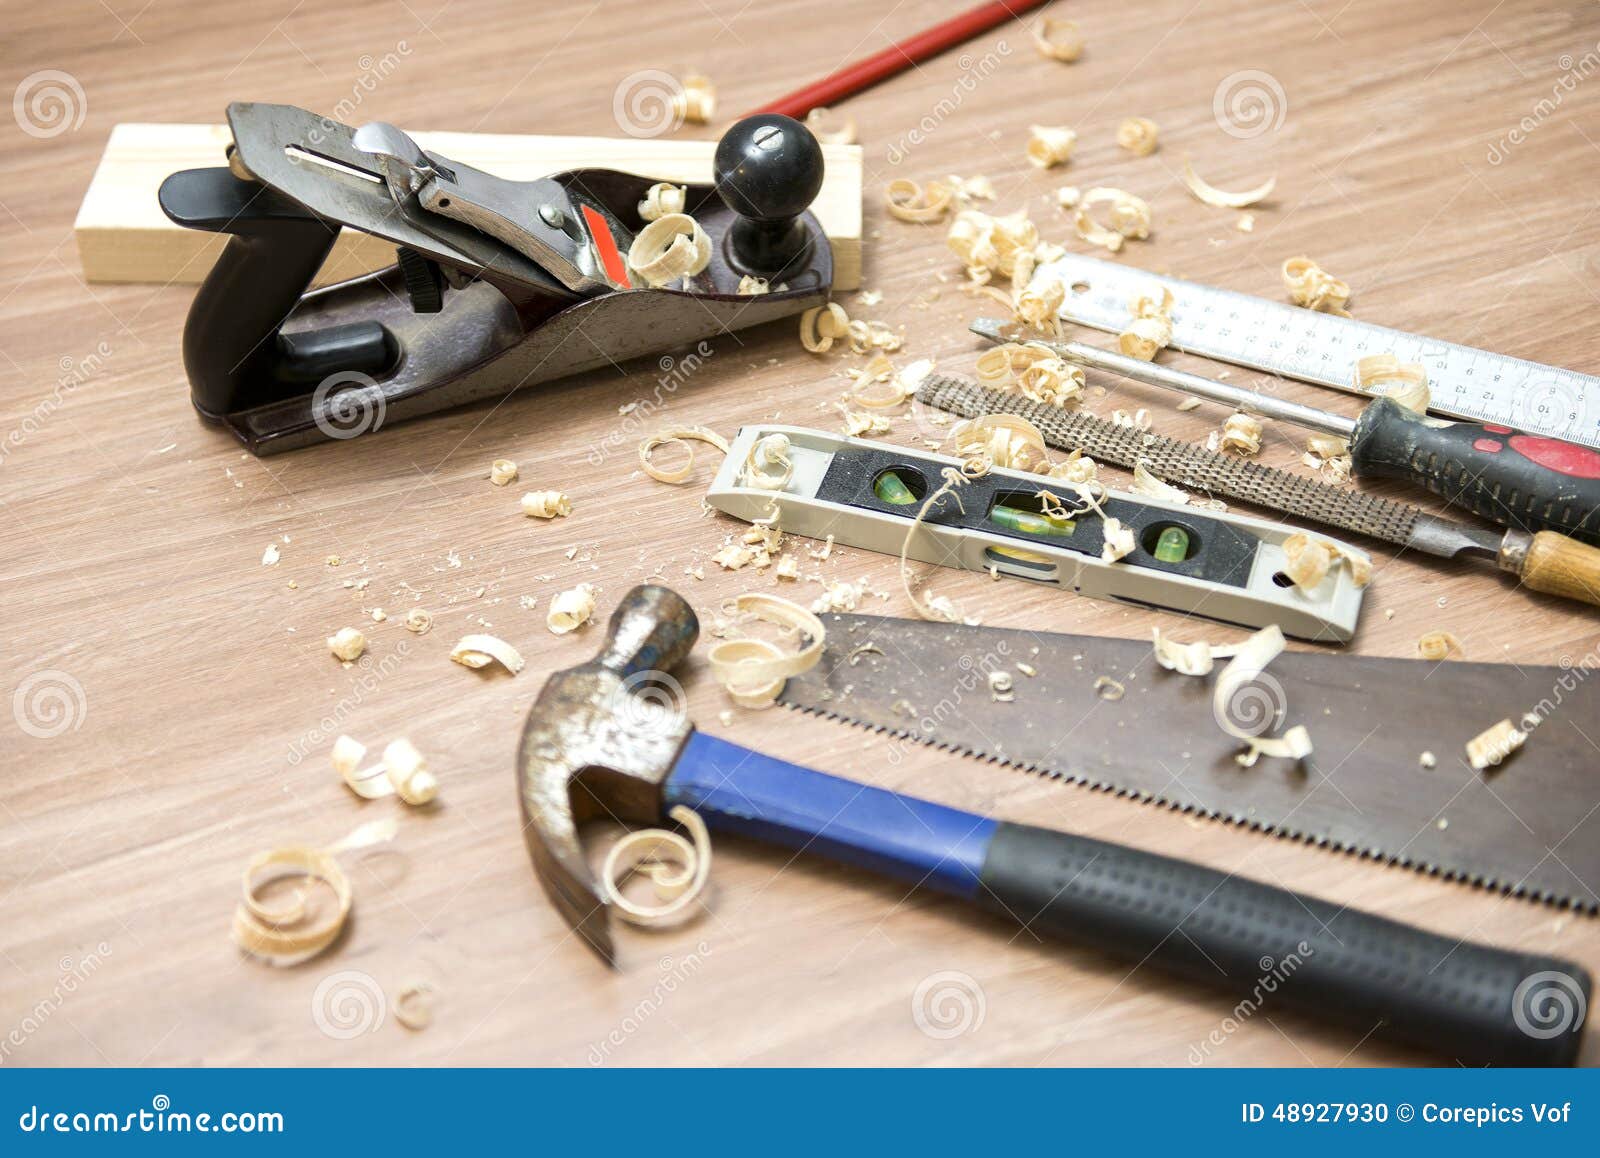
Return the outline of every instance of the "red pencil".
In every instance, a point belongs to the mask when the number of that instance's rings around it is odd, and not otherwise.
[[[831,105],[1000,24],[1042,6],[1048,0],[992,0],[917,34],[872,56],[844,67],[827,77],[747,114],[778,113],[800,119],[814,108]]]

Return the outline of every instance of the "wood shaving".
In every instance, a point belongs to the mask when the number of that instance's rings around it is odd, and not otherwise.
[[[1012,308],[1016,319],[1029,325],[1038,326],[1054,325],[1059,311],[1065,300],[1067,286],[1059,277],[1039,275],[1013,291]]]
[[[762,593],[746,593],[735,597],[730,606],[732,612],[746,615],[792,630],[805,641],[797,651],[785,652],[772,642],[761,638],[722,639],[710,649],[707,658],[713,675],[737,705],[747,708],[762,709],[771,706],[788,678],[809,671],[821,658],[826,634],[824,626],[814,613],[787,599]]]
[[[737,571],[742,569],[754,561],[756,554],[752,549],[740,544],[727,544],[712,556],[712,561],[724,570]]]
[[[1147,156],[1155,152],[1158,146],[1158,127],[1152,120],[1142,117],[1127,118],[1119,125],[1116,135],[1116,144],[1138,156]]]
[[[1078,186],[1069,185],[1061,187],[1057,190],[1056,197],[1058,206],[1062,208],[1075,208],[1081,200],[1082,192]]]
[[[873,351],[894,351],[899,349],[904,342],[901,334],[883,322],[860,320],[851,320],[847,326],[847,335],[852,352],[864,355]]]
[[[493,662],[498,662],[514,675],[520,672],[526,664],[518,650],[507,642],[495,636],[487,634],[470,634],[461,638],[450,653],[450,659],[458,664],[475,670],[484,668]]]
[[[1048,455],[1043,434],[1027,419],[1012,414],[990,414],[957,423],[944,440],[952,446],[957,456],[969,461],[978,460],[983,464],[983,474],[990,466],[1039,473],[1048,468]]]
[[[566,494],[558,489],[525,493],[521,499],[521,508],[524,516],[545,519],[565,517],[571,513],[571,502]]]
[[[1471,769],[1481,771],[1499,764],[1511,754],[1521,748],[1528,738],[1528,733],[1517,728],[1510,719],[1505,718],[1467,742],[1465,749]]]
[[[652,222],[670,214],[683,214],[686,207],[686,187],[664,182],[651,185],[637,207],[640,218],[647,222]]]
[[[1464,656],[1464,649],[1457,637],[1448,631],[1436,630],[1425,633],[1416,642],[1416,652],[1418,657],[1426,660],[1437,661],[1446,659],[1452,652]]]
[[[1236,452],[1244,456],[1253,456],[1260,451],[1263,432],[1262,423],[1257,417],[1243,412],[1231,414],[1224,422],[1219,443],[1220,450]]]
[[[850,320],[846,312],[838,303],[832,302],[803,311],[800,317],[800,337],[803,347],[810,353],[826,353],[837,339],[849,337]]]
[[[797,559],[789,554],[784,554],[778,561],[774,571],[774,577],[781,581],[796,581],[799,577],[799,564]]]
[[[688,426],[660,430],[643,440],[638,446],[638,457],[641,468],[651,479],[668,484],[681,484],[690,478],[694,470],[695,454],[691,442],[696,441],[711,445],[725,455],[729,452],[729,444],[722,436],[704,427]],[[675,443],[683,446],[687,457],[682,467],[676,470],[666,470],[655,465],[652,459],[654,452],[660,448]]]
[[[1114,425],[1148,431],[1153,423],[1148,408],[1139,408],[1131,413],[1123,409],[1114,409],[1110,418]]]
[[[1078,135],[1072,130],[1062,126],[1031,125],[1026,150],[1027,158],[1036,168],[1047,169],[1069,160]]]
[[[941,471],[943,481],[940,487],[927,496],[907,530],[899,556],[899,568],[903,592],[921,619],[959,623],[960,616],[952,601],[945,596],[936,601],[930,591],[922,598],[918,594],[922,579],[914,583],[908,561],[910,548],[929,511],[947,495],[961,508],[961,500],[956,491],[971,478],[980,477],[988,472],[990,459],[978,455],[965,463],[961,469],[946,467]],[[1008,416],[990,415],[985,418],[1000,418]],[[985,419],[972,420],[979,423]]]
[[[1024,396],[1034,401],[1053,406],[1063,407],[1082,399],[1086,384],[1083,368],[1046,352],[1024,368],[1017,378],[1018,387]]]
[[[1132,529],[1124,525],[1115,517],[1107,517],[1102,520],[1103,541],[1101,559],[1106,562],[1114,562],[1124,557],[1136,548],[1136,539]]]
[[[1282,269],[1282,279],[1293,303],[1315,311],[1321,311],[1349,317],[1345,308],[1351,292],[1348,284],[1333,277],[1308,257],[1301,256],[1285,260]]]
[[[407,738],[397,738],[386,746],[383,753],[383,768],[396,794],[407,804],[418,806],[428,804],[436,798],[439,786],[436,777],[428,768],[425,758]]]
[[[1133,316],[1129,324],[1119,335],[1119,349],[1124,355],[1151,362],[1158,352],[1170,344],[1172,336],[1172,323],[1170,315],[1173,299],[1170,291],[1163,287],[1156,287],[1156,292],[1148,292],[1135,299],[1130,308]]]
[[[598,878],[605,897],[615,906],[619,919],[639,927],[664,928],[681,924],[695,912],[692,907],[706,887],[712,859],[709,833],[702,819],[692,810],[680,804],[669,809],[668,817],[689,830],[689,838],[667,829],[647,829],[628,833],[615,842],[608,851]],[[646,876],[652,883],[656,896],[655,904],[641,904],[628,898],[620,887],[633,875]]]
[[[885,206],[891,216],[903,222],[925,224],[941,221],[955,202],[955,193],[945,182],[933,181],[925,187],[910,178],[896,178],[885,186]]]
[[[241,902],[235,908],[231,935],[242,950],[278,965],[294,965],[315,956],[336,941],[348,918],[354,897],[347,877],[335,858],[338,854],[391,840],[398,829],[393,819],[362,825],[342,840],[324,849],[290,846],[259,853],[250,860],[243,873]],[[272,881],[289,877],[299,878],[305,883],[286,905],[273,907],[260,900],[259,890]],[[314,885],[320,882],[332,893],[335,902],[332,911],[314,913],[308,902]]]
[[[790,440],[786,434],[777,432],[763,436],[755,442],[739,474],[740,485],[761,489],[776,491],[785,489],[793,475],[793,463],[789,456]]]
[[[1253,232],[1255,221],[1255,215],[1251,213],[1242,213],[1236,220],[1234,224],[1234,229],[1239,232],[1246,233]]]
[[[279,547],[275,543],[271,543],[265,548],[262,556],[261,563],[264,566],[274,566],[280,561],[281,555]]]
[[[1201,640],[1185,643],[1163,636],[1158,626],[1152,629],[1155,659],[1162,668],[1191,676],[1205,676],[1213,670],[1215,660],[1234,656],[1240,649],[1235,645],[1213,645],[1207,641]]]
[[[1437,765],[1437,758],[1432,751],[1424,751],[1419,755],[1418,762],[1421,767],[1425,769],[1434,769]]]
[[[804,118],[805,125],[820,142],[826,144],[855,144],[858,139],[857,125],[853,118],[846,117],[845,121],[839,128],[831,130],[823,127],[831,114],[828,108],[819,106],[810,110]]]
[[[1083,454],[1081,450],[1074,450],[1065,460],[1051,467],[1046,477],[1080,485],[1085,485],[1097,482],[1097,463],[1090,457]]]
[[[627,264],[650,287],[664,286],[682,277],[699,274],[709,263],[713,249],[709,238],[693,217],[683,213],[666,213],[649,223],[636,235],[627,255]]]
[[[1274,175],[1255,187],[1244,191],[1230,192],[1211,185],[1196,173],[1187,157],[1182,162],[1182,179],[1190,191],[1198,200],[1212,207],[1242,209],[1256,204],[1274,192],[1276,180]],[[1241,228],[1247,232],[1253,227],[1253,217],[1250,226]]]
[[[843,433],[851,437],[873,437],[887,434],[892,427],[888,417],[854,410],[841,406],[839,410],[843,419]]]
[[[351,627],[340,628],[334,635],[327,638],[327,645],[331,653],[343,662],[352,663],[364,653],[367,643],[365,635],[358,629]]]
[[[1085,45],[1075,21],[1046,17],[1033,29],[1033,36],[1036,47],[1041,54],[1051,59],[1064,62],[1075,62],[1080,56]]]
[[[489,480],[496,486],[504,487],[517,479],[519,472],[518,464],[512,460],[504,459],[497,459],[491,465]]]
[[[1093,680],[1092,689],[1094,693],[1100,699],[1111,702],[1120,700],[1124,697],[1126,690],[1122,683],[1110,677],[1102,675]]]
[[[699,74],[689,74],[680,83],[680,91],[673,95],[672,102],[675,115],[690,124],[707,124],[714,114],[716,105],[716,90],[709,78]]]
[[[1278,736],[1263,735],[1274,723],[1282,710],[1262,693],[1259,681],[1266,668],[1287,647],[1284,635],[1276,624],[1257,632],[1235,649],[1232,658],[1217,678],[1213,699],[1213,715],[1222,730],[1247,745],[1247,750],[1236,755],[1236,762],[1245,767],[1253,767],[1261,755],[1299,760],[1311,754],[1314,746],[1304,725],[1294,725]]]
[[[1339,436],[1330,434],[1313,434],[1307,438],[1307,448],[1309,452],[1324,458],[1331,458],[1350,454],[1350,448],[1349,441]]]
[[[330,754],[331,764],[347,786],[358,796],[364,799],[377,799],[394,794],[394,787],[390,782],[382,764],[363,770],[360,765],[365,758],[367,747],[348,735],[340,735],[335,741]]]
[[[424,634],[431,628],[433,620],[430,612],[420,607],[414,607],[407,612],[404,623],[406,629],[418,635]]]
[[[1371,579],[1371,561],[1365,554],[1304,533],[1300,532],[1287,537],[1282,546],[1287,562],[1285,572],[1298,589],[1309,591],[1320,585],[1333,565],[1342,561],[1349,567],[1353,582],[1359,587],[1365,586]]]
[[[592,584],[583,583],[562,592],[554,597],[547,612],[547,627],[553,634],[562,635],[571,632],[589,621],[594,611],[596,591]]]
[[[818,614],[851,612],[855,610],[865,592],[865,582],[831,581],[811,605],[811,611]]]
[[[985,285],[992,275],[998,274],[1011,280],[1014,285],[1025,285],[1041,255],[1056,252],[1046,247],[1042,248],[1037,228],[1024,209],[996,217],[972,208],[958,213],[947,233],[947,245],[962,261],[972,282]]]
[[[1075,208],[1074,225],[1079,237],[1089,243],[1116,252],[1120,251],[1126,239],[1148,239],[1152,217],[1148,204],[1140,198],[1123,190],[1109,187],[1095,187],[1084,193]],[[1104,221],[1097,219],[1096,211],[1103,211]]]
[[[1131,489],[1135,493],[1180,505],[1188,505],[1190,498],[1189,493],[1158,478],[1152,473],[1146,461],[1142,459],[1137,462],[1133,472],[1133,483]]]
[[[1010,673],[1002,670],[995,670],[988,674],[987,680],[992,700],[996,702],[1013,702],[1015,698],[1014,693],[1014,681]]]
[[[1425,414],[1432,398],[1425,367],[1416,363],[1402,363],[1391,353],[1365,356],[1356,362],[1355,385],[1360,392],[1389,397],[1400,405],[1419,414]]]
[[[434,1006],[434,987],[427,982],[413,981],[403,986],[397,993],[391,1006],[395,1018],[403,1027],[415,1031],[425,1029],[432,1023]]]
[[[743,275],[739,281],[736,292],[740,295],[749,296],[757,296],[766,294],[770,292],[770,286],[767,279],[752,275]]]

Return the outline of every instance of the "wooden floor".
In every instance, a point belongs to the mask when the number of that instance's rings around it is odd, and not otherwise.
[[[720,573],[708,557],[737,526],[700,508],[707,467],[681,489],[638,474],[630,448],[659,420],[721,429],[774,418],[832,428],[846,355],[806,356],[788,323],[726,338],[653,420],[618,413],[656,388],[654,367],[589,375],[364,438],[258,462],[193,416],[179,346],[190,288],[83,285],[70,233],[75,207],[116,121],[217,122],[230,99],[276,100],[410,125],[499,132],[614,133],[612,90],[636,70],[705,71],[728,117],[944,16],[953,6],[922,0],[829,6],[790,0],[535,5],[498,0],[270,0],[222,5],[185,0],[13,4],[0,60],[8,89],[48,69],[71,74],[82,123],[49,137],[6,125],[0,150],[0,690],[15,708],[0,728],[0,1050],[5,1064],[269,1063],[1359,1065],[1418,1059],[1270,1010],[1222,1032],[1225,1003],[1119,963],[1009,933],[951,903],[732,839],[719,844],[708,915],[674,933],[621,932],[619,969],[608,973],[567,931],[536,885],[520,836],[512,769],[515,735],[545,675],[593,652],[594,628],[558,640],[543,627],[550,595],[581,580],[599,584],[602,616],[634,582],[665,576],[703,610],[765,578]],[[968,372],[978,349],[963,327],[984,305],[962,293],[940,229],[896,223],[881,212],[881,187],[894,176],[989,175],[1003,211],[1027,205],[1048,235],[1082,251],[1052,199],[1059,184],[1124,186],[1151,201],[1156,234],[1124,253],[1127,263],[1275,297],[1281,261],[1305,252],[1351,284],[1358,317],[1579,369],[1600,363],[1597,43],[1600,12],[1578,1],[1076,3],[1057,6],[1080,24],[1089,47],[1074,66],[1040,58],[1020,25],[981,38],[850,102],[868,159],[866,282],[883,304],[846,308],[905,328],[905,354]],[[695,717],[712,733],[952,804],[1179,854],[1458,936],[1600,963],[1600,923],[920,750],[894,765],[868,734],[780,711],[733,714],[699,662],[685,676]],[[405,733],[430,755],[444,786],[438,808],[403,814],[393,847],[351,863],[356,913],[342,942],[311,963],[280,971],[242,957],[228,937],[240,870],[258,849],[328,841],[398,806],[355,801],[328,768],[327,747],[341,730],[375,744]],[[1454,631],[1472,659],[1549,663],[1600,644],[1600,619],[1473,568],[1381,551],[1356,652],[1406,656],[1425,629]],[[1141,637],[1166,618],[967,575],[939,585],[991,624]],[[1224,132],[1212,112],[1219,84],[1245,69],[1266,72],[1285,94],[1281,126],[1247,139]],[[1184,153],[1215,183],[1237,189],[1276,172],[1279,194],[1248,235],[1188,196],[1176,177]],[[520,677],[472,673],[446,659],[460,634],[487,628],[519,645],[530,661]],[[573,516],[537,524],[485,476],[496,457],[519,460],[526,484],[567,490]],[[436,986],[436,1021],[421,1033],[361,1011],[361,1000],[416,980]],[[1094,408],[1152,406],[1160,432],[1201,439],[1217,418],[1124,385]],[[866,609],[905,615],[892,561],[842,549],[821,570],[891,594]],[[1029,123],[1070,124],[1081,138],[1071,166],[1042,174],[1023,159]],[[344,670],[323,637],[381,607],[367,667]],[[1162,150],[1141,160],[1115,147],[1114,130],[1130,114],[1160,123]],[[943,1037],[920,1030],[913,1005],[943,991],[963,1032]],[[1353,413],[1354,398],[1290,384],[1286,396]],[[1273,427],[1263,459],[1293,465],[1297,432]],[[413,637],[399,623],[411,605],[434,612],[433,632]],[[890,438],[913,443],[924,432],[901,419]]]

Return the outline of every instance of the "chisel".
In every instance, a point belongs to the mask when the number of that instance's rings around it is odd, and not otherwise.
[[[1387,397],[1376,398],[1354,419],[1080,343],[1037,341],[1065,360],[1347,439],[1350,445],[1353,474],[1363,477],[1392,477],[1415,483],[1449,502],[1500,524],[1527,532],[1551,530],[1600,546],[1600,451],[1549,437],[1518,432],[1498,424],[1448,421],[1414,413]],[[1015,340],[1015,324],[997,319],[981,319],[971,325],[972,331],[995,342]]]

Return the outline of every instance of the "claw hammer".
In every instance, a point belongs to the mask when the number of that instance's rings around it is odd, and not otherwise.
[[[1260,995],[1269,957],[1282,975],[1267,999],[1366,1033],[1373,1031],[1459,1062],[1526,1066],[1573,1064],[1593,983],[1587,971],[1568,961],[1453,940],[1427,931],[1185,861],[1064,832],[996,820],[807,769],[698,732],[682,713],[634,690],[665,675],[688,655],[698,635],[697,617],[683,597],[663,586],[639,586],[618,604],[597,658],[550,676],[530,712],[518,751],[518,776],[526,843],[542,885],[564,918],[609,964],[614,961],[607,899],[597,886],[579,840],[579,825],[597,818],[659,823],[674,806],[688,806],[714,831],[799,849],[959,898],[1037,931],[1219,988],[1235,1000]]]

